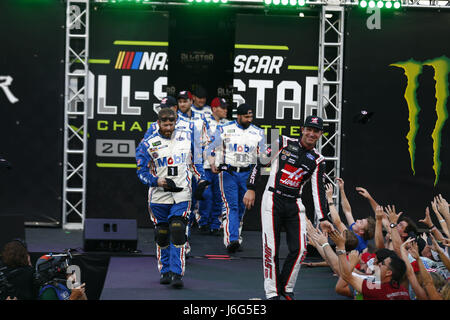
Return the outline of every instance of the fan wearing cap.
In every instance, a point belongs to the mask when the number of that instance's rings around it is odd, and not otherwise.
[[[241,234],[243,218],[245,210],[243,201],[243,197],[247,189],[246,185],[246,181],[253,166],[257,161],[259,154],[265,152],[265,140],[264,131],[260,128],[252,124],[253,118],[253,107],[244,103],[237,108],[237,120],[228,122],[227,124],[217,126],[212,142],[208,147],[206,151],[211,168],[212,173],[218,173],[221,195],[223,203],[222,210],[222,222],[224,233],[224,244],[230,254],[238,250],[242,242]],[[220,163],[219,167],[216,166],[216,156],[218,164]],[[221,153],[216,155],[216,151],[221,151]]]
[[[197,149],[190,130],[175,129],[175,112],[169,108],[162,108],[158,114],[158,121],[159,129],[142,142],[143,146],[140,150],[140,154],[136,156],[137,162],[137,174],[142,183],[149,186],[149,205],[150,217],[155,226],[155,234],[157,249],[158,268],[161,274],[160,284],[170,284],[176,288],[182,288],[184,284],[182,278],[185,272],[186,228],[192,206],[192,171],[198,181],[198,191],[203,192],[209,183],[205,178],[202,162],[193,160],[196,154],[201,154]]]
[[[321,230],[331,231],[333,227],[327,216],[327,205],[324,186],[325,158],[314,148],[323,131],[323,120],[315,116],[308,116],[305,121],[300,140],[283,136],[279,138],[277,149],[273,145],[269,154],[270,162],[265,165],[271,167],[270,173],[261,202],[261,212],[264,265],[264,286],[266,294],[266,298],[279,300],[282,295],[288,300],[294,300],[293,292],[299,270],[306,251],[306,224],[305,209],[301,197],[304,184],[310,180],[315,210],[316,220],[320,221]],[[245,206],[249,209],[253,207],[255,199],[255,191],[259,182],[263,165],[259,161],[248,178],[247,185],[248,190],[243,199]],[[281,269],[279,265],[280,232],[283,226],[286,230],[289,253]]]
[[[207,179],[211,181],[211,186],[205,190],[204,195],[205,200],[201,200],[199,204],[199,212],[200,218],[198,222],[200,230],[204,234],[209,233],[215,235],[219,235],[220,231],[221,223],[220,215],[221,217],[222,203],[218,175],[212,172],[205,152],[204,159],[204,168]],[[210,129],[213,134],[216,130],[218,125],[222,125],[228,122],[226,118],[227,114],[228,104],[225,99],[216,97],[211,101],[212,116],[209,122]],[[219,155],[216,160],[220,159]],[[220,165],[216,162],[216,166]]]

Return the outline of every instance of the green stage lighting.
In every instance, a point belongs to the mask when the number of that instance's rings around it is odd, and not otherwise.
[[[365,0],[363,0],[359,2],[359,4],[362,8],[366,8],[367,6],[367,1]]]
[[[387,9],[391,9],[392,7],[392,2],[391,1],[387,1],[385,4],[385,6]]]
[[[265,4],[268,5],[272,4],[272,0],[264,0]]]
[[[280,4],[280,0],[273,0],[273,4],[275,5],[279,5]]]
[[[298,5],[300,6],[304,6],[306,2],[304,1],[306,0],[298,0]]]
[[[290,0],[281,0],[281,4],[285,6],[288,5],[289,1]]]
[[[290,0],[290,5],[293,6],[297,5],[297,0]]]
[[[376,5],[374,0],[370,0],[368,5],[369,5],[370,8],[374,8],[375,6]]]
[[[400,1],[395,1],[393,7],[394,5],[394,9],[398,9],[402,6],[401,5]]]
[[[382,7],[383,9],[384,3],[383,1],[382,1],[378,1],[377,3],[377,7],[381,9]]]

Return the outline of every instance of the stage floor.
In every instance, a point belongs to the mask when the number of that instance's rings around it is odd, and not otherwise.
[[[256,231],[243,231],[243,250],[222,259],[211,259],[210,255],[227,255],[221,236],[203,235],[193,230],[190,239],[191,253],[186,261],[186,270],[184,278],[185,287],[180,290],[159,284],[159,276],[155,254],[154,229],[146,228],[138,229],[138,253],[128,253],[102,252],[101,253],[83,252],[83,231],[67,231],[51,228],[26,228],[26,240],[29,252],[37,254],[51,252],[60,252],[67,248],[76,249],[77,263],[81,264],[89,298],[101,300],[235,300],[264,299],[261,239],[261,233]],[[319,267],[311,268],[303,266],[300,271],[295,290],[296,298],[304,300],[340,300],[345,298],[336,294],[334,290],[337,278],[328,267]],[[280,249],[280,258],[287,255],[287,245],[283,242]],[[307,257],[305,261],[318,261],[317,257]]]

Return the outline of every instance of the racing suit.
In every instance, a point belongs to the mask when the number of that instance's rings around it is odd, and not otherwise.
[[[211,181],[211,186],[204,191],[203,196],[206,199],[199,202],[199,210],[200,218],[198,222],[199,226],[209,226],[210,231],[219,230],[221,226],[221,215],[222,203],[219,182],[219,175],[211,172],[210,164],[207,158],[206,151],[205,154],[203,167],[204,165],[205,174],[208,180]],[[217,121],[212,115],[212,119],[209,120],[209,125],[210,131],[215,133],[218,125],[227,123],[229,120],[223,119]],[[216,166],[220,165],[219,161],[220,157],[216,157]],[[213,140],[214,136],[209,139]]]
[[[207,105],[204,105],[201,109],[196,107],[193,103],[191,106],[192,113],[193,112],[198,114],[202,114],[206,117],[204,118],[209,122],[210,122],[212,118],[214,120],[211,107]]]
[[[191,116],[178,110],[177,114],[177,118],[189,122],[193,123],[193,130],[195,133],[195,142],[198,147],[200,152],[203,152],[205,146],[209,140],[212,134],[210,130],[208,121],[203,113],[191,109]],[[189,225],[187,231],[188,237],[190,236],[190,232],[191,228],[195,221],[199,222],[200,218],[199,212],[199,204],[195,198],[192,198],[192,213],[189,218]],[[196,181],[192,181],[192,189],[195,194],[197,185]],[[202,162],[201,157],[195,158]]]
[[[303,259],[306,254],[306,231],[305,208],[300,197],[305,183],[311,179],[314,204],[316,217],[321,221],[328,220],[327,214],[328,208],[325,196],[324,183],[324,177],[325,165],[324,158],[315,148],[308,150],[301,145],[300,140],[281,136],[279,140],[278,150],[271,150],[270,161],[271,171],[262,197],[261,210],[264,278],[264,286],[267,298],[293,292],[299,270]],[[280,272],[279,261],[280,231],[283,225],[286,231],[286,236],[289,253]],[[259,161],[254,167],[247,182],[247,189],[256,190],[262,166]]]
[[[183,275],[185,270],[185,227],[181,232],[183,238],[180,242],[180,232],[177,232],[177,241],[174,241],[168,225],[175,219],[181,219],[185,225],[191,210],[192,196],[191,181],[193,172],[198,180],[206,180],[201,162],[193,164],[192,158],[199,153],[193,139],[191,130],[175,129],[170,138],[163,137],[157,130],[141,142],[136,151],[137,169],[137,174],[142,183],[149,186],[148,198],[150,217],[155,226],[155,231],[157,246],[158,269],[163,274],[169,271],[176,274]],[[172,179],[177,187],[183,188],[182,192],[169,192],[158,186],[157,181],[159,177]]]
[[[219,181],[221,196],[223,202],[222,209],[222,222],[224,234],[224,244],[227,248],[233,240],[242,243],[241,232],[245,207],[243,203],[243,197],[247,189],[246,182],[253,165],[256,164],[259,153],[265,151],[265,139],[263,129],[251,124],[248,128],[244,128],[235,121],[229,121],[227,124],[217,126],[213,141],[208,147],[206,153],[208,155],[214,155],[214,149],[221,150],[221,155]]]

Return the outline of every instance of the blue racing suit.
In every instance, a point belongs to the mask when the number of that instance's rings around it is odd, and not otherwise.
[[[240,236],[245,208],[243,201],[244,194],[247,190],[246,182],[252,168],[257,162],[257,158],[261,152],[265,153],[265,138],[263,129],[251,124],[249,127],[245,128],[239,125],[237,121],[231,121],[225,124],[217,126],[213,140],[206,150],[206,154],[214,156],[217,150],[221,152],[219,181],[221,196],[223,202],[222,209],[222,223],[224,231],[224,244],[227,248],[232,241],[236,241],[243,242]]]
[[[176,238],[170,226],[175,219],[185,226],[191,212],[192,201],[192,175],[194,174],[198,180],[206,180],[202,163],[193,157],[201,156],[198,146],[194,142],[192,130],[175,129],[170,139],[166,138],[156,131],[141,142],[136,151],[137,169],[137,174],[142,183],[149,186],[149,194],[148,198],[150,217],[155,226],[155,232],[157,247],[158,268],[161,273],[172,272],[183,276],[185,269],[185,227],[181,232],[177,230]],[[174,181],[176,186],[183,189],[179,192],[170,192],[157,185],[158,178],[169,178]],[[179,240],[182,233],[183,241]]]

